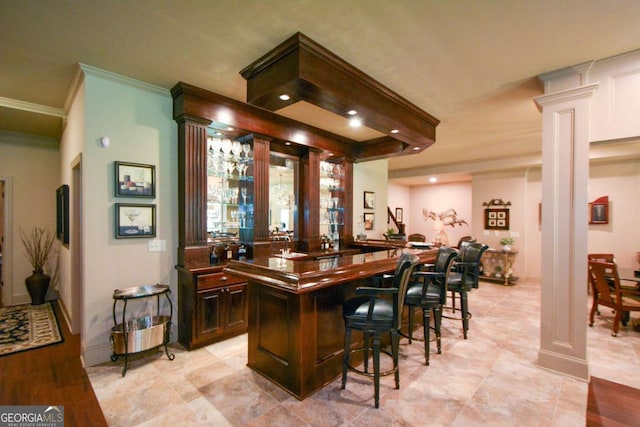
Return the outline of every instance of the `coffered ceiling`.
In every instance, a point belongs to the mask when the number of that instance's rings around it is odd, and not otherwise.
[[[431,173],[459,174],[507,159],[512,165],[540,155],[541,116],[531,99],[543,92],[536,75],[572,65],[640,49],[640,2],[633,0],[600,1],[594,0],[543,0],[524,2],[489,0],[383,0],[272,0],[250,1],[224,0],[194,0],[186,2],[151,0],[109,2],[89,0],[2,0],[0,4],[0,130],[58,137],[64,121],[54,113],[63,110],[79,62],[170,89],[181,81],[246,102],[246,83],[239,71],[300,30],[350,64],[441,121],[436,130],[436,143],[419,154],[397,157],[389,161],[390,174],[415,184]],[[281,112],[299,120],[317,123],[331,121],[303,105]]]

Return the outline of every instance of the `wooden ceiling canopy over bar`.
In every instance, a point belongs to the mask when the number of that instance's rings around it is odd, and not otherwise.
[[[193,86],[180,81],[171,91],[174,99],[173,110],[174,119],[179,120],[179,118],[204,121],[209,127],[216,123],[225,126],[230,126],[234,128],[235,137],[239,137],[249,134],[257,134],[267,138],[276,144],[280,141],[291,142],[299,146],[332,153],[336,158],[344,158],[350,160],[355,160],[353,153],[349,149],[351,140],[324,130],[299,122],[258,107],[245,103]],[[289,150],[295,150],[294,146]]]
[[[259,59],[243,69],[240,73],[247,81],[247,102],[272,111],[276,111],[301,100],[305,101],[343,117],[351,110],[356,110],[364,125],[387,136],[361,141],[349,139],[355,160],[366,160],[418,153],[435,143],[435,128],[440,123],[437,119],[321,46],[303,34],[298,32]],[[284,92],[292,98],[286,102],[279,98]],[[395,128],[398,133],[390,133]]]

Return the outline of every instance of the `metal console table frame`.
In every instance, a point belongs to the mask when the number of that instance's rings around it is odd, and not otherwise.
[[[171,291],[168,285],[155,284],[123,289],[116,289],[113,294],[113,315],[114,327],[112,330],[112,340],[114,332],[119,332],[119,327],[116,316],[116,307],[118,300],[124,303],[122,314],[122,333],[124,345],[124,353],[117,353],[114,339],[114,350],[110,360],[117,361],[120,356],[124,356],[125,360],[122,376],[125,376],[128,366],[128,355],[140,352],[163,346],[166,354],[169,360],[174,360],[175,356],[173,353],[169,353],[168,348],[173,310],[172,302],[169,296]],[[151,327],[130,330],[126,321],[126,314],[127,304],[129,300],[146,298],[156,296],[157,316],[160,316],[160,295],[165,295],[169,304],[170,313],[167,322],[159,325],[163,327],[162,338],[162,342],[158,343],[147,343],[147,346],[143,343],[141,348],[137,348],[130,352],[129,345],[129,334],[151,329]],[[130,321],[137,321],[141,319],[131,319]]]

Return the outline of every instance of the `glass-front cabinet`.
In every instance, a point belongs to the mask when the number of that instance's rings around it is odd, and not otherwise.
[[[340,245],[340,236],[343,225],[344,227],[345,209],[345,178],[344,167],[341,163],[337,163],[326,161],[320,161],[320,178],[319,182],[320,192],[320,227],[321,249],[339,249]]]
[[[288,250],[313,256],[326,257],[325,249],[348,249],[352,239],[353,162],[357,158],[350,152],[351,146],[340,142],[338,137],[259,108],[181,83],[171,90],[174,97],[174,117],[178,125],[177,157],[178,165],[178,235],[177,264],[179,287],[178,341],[187,348],[193,349],[246,331],[248,326],[248,297],[250,289],[244,279],[228,275],[225,270],[228,259],[271,257]]]
[[[207,195],[206,228],[210,242],[223,241],[247,241],[252,239],[253,220],[254,212],[252,200],[253,196],[253,160],[251,143],[247,140],[233,140],[214,135],[207,137]]]

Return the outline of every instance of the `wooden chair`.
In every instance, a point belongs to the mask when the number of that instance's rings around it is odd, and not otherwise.
[[[425,235],[418,233],[413,233],[408,236],[408,241],[411,242],[424,242],[427,240],[426,239]]]
[[[594,321],[594,317],[599,305],[603,305],[612,308],[615,312],[612,336],[617,336],[621,321],[626,328],[627,319],[624,313],[632,311],[640,311],[640,291],[621,287],[616,264],[589,260],[588,262],[589,270],[589,278],[592,289],[593,299],[593,304],[590,313],[589,322],[589,326],[593,326]],[[609,286],[613,282],[613,289]]]
[[[609,263],[616,263],[615,259],[614,254],[608,253],[592,253],[588,255],[588,261],[595,261]],[[588,281],[587,285],[588,289],[588,293],[591,293],[592,286],[591,288]],[[610,279],[608,282],[611,288],[613,288],[613,284]],[[598,310],[597,314],[600,314]]]
[[[588,254],[588,261],[595,261],[609,263],[616,263],[615,259],[614,254],[608,253],[591,253],[593,254]]]

